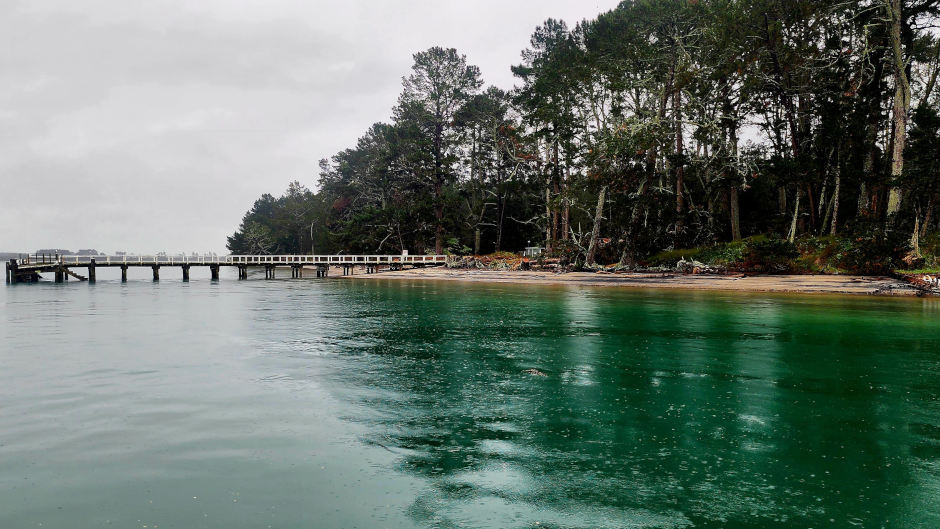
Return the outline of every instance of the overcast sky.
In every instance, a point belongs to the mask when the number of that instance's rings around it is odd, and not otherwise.
[[[352,145],[371,123],[388,119],[414,52],[436,45],[456,48],[481,68],[485,82],[509,89],[514,83],[509,66],[518,63],[534,27],[550,16],[573,24],[616,6],[617,0],[424,0],[420,1],[208,0],[191,1],[63,0],[0,0],[0,227],[0,251],[34,251],[40,248],[95,248],[104,252],[213,251],[224,253],[225,237],[233,232],[244,213],[261,193],[281,194],[291,179],[315,187],[319,160]]]

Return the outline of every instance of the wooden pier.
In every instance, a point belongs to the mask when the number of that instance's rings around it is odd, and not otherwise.
[[[70,276],[82,281],[96,282],[96,269],[102,267],[121,268],[121,282],[127,282],[127,270],[132,267],[151,267],[153,281],[160,281],[160,268],[179,267],[183,281],[189,281],[191,267],[207,267],[213,281],[219,280],[219,272],[222,267],[233,267],[238,270],[238,280],[247,280],[249,268],[265,268],[265,279],[276,279],[278,268],[290,268],[291,279],[302,278],[304,269],[314,269],[318,278],[327,277],[331,268],[341,269],[343,275],[352,275],[357,268],[367,273],[375,273],[385,270],[400,270],[407,267],[441,266],[447,263],[447,256],[442,255],[242,255],[218,256],[128,256],[32,255],[17,259],[12,259],[6,263],[6,283],[34,282],[40,280],[43,273],[52,273],[56,283],[68,281]],[[76,273],[72,268],[87,269],[87,277]]]

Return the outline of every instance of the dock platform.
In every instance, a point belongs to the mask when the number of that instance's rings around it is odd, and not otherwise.
[[[105,267],[120,267],[122,281],[127,281],[127,270],[132,267],[150,267],[154,281],[160,280],[160,270],[165,267],[180,268],[183,281],[188,281],[191,267],[209,267],[212,280],[219,280],[219,270],[223,267],[237,267],[239,280],[247,280],[249,268],[265,268],[265,279],[276,279],[277,268],[290,267],[292,278],[301,278],[303,269],[312,268],[316,270],[316,277],[327,277],[331,268],[341,268],[344,275],[353,274],[357,268],[369,273],[375,273],[386,270],[401,270],[406,267],[417,267],[440,266],[447,263],[448,256],[444,255],[239,255],[217,256],[182,256],[148,255],[144,256],[72,255],[45,255],[39,254],[13,259],[6,263],[6,283],[34,282],[40,280],[43,273],[53,273],[56,282],[66,282],[70,276],[82,281],[96,282],[96,268]],[[76,273],[72,268],[86,268],[87,277]]]

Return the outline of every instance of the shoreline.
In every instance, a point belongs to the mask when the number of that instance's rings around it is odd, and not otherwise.
[[[699,291],[717,291],[769,293],[871,295],[884,296],[914,296],[923,295],[923,291],[904,281],[885,276],[789,275],[726,276],[722,275],[668,273],[642,273],[576,272],[560,273],[537,271],[506,271],[471,269],[424,268],[346,276],[341,278],[357,280],[419,280],[586,286],[596,287],[664,289]]]

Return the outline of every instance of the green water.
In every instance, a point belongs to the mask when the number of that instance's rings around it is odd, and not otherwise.
[[[186,285],[177,280],[23,285],[0,289],[0,527],[321,528],[421,527],[426,528],[775,528],[940,528],[940,301],[854,297],[796,297],[452,283],[321,280],[211,281],[196,277]]]

